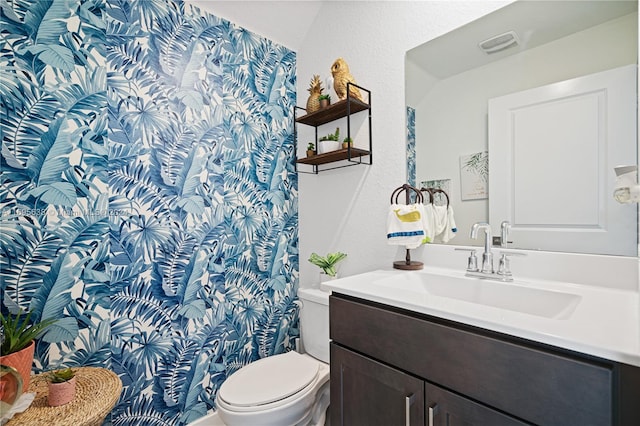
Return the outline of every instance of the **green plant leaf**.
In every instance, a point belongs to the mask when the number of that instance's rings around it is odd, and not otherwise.
[[[71,380],[75,376],[75,372],[70,368],[66,368],[61,370],[53,371],[49,374],[49,379],[51,383],[62,383]]]
[[[0,314],[0,321],[2,325],[3,333],[3,340],[0,349],[2,355],[7,355],[21,350],[28,346],[30,342],[41,335],[50,326],[57,321],[54,319],[46,319],[36,323],[31,323],[31,319],[32,311],[28,311],[25,316],[25,311],[21,310],[15,315],[9,314],[6,316]]]
[[[344,253],[340,252],[333,253],[329,253],[325,258],[320,256],[315,252],[310,255],[309,262],[321,268],[327,275],[331,276],[335,276],[337,272],[335,268],[335,265],[342,260],[348,256]]]

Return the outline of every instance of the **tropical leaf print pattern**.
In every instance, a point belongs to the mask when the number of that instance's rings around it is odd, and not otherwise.
[[[289,350],[298,334],[297,184],[294,165],[293,108],[295,101],[295,53],[261,37],[177,0],[2,0],[2,117],[2,309],[33,308],[39,318],[60,318],[37,346],[37,364],[42,370],[63,365],[109,365],[121,378],[125,388],[110,420],[117,425],[171,425],[191,422],[213,408],[216,391],[230,373],[258,358]]]
[[[2,102],[0,121],[2,141],[0,203],[2,312],[33,309],[35,319],[56,318],[57,322],[36,344],[36,371],[70,365],[104,365],[110,357],[108,272],[109,246],[105,237],[108,232],[107,162],[106,70],[104,66],[104,27],[100,2],[20,0],[2,3],[0,66],[1,70],[0,91]]]
[[[416,176],[416,145],[415,122],[415,109],[407,106],[407,176],[407,180],[410,185],[416,186],[417,177]]]

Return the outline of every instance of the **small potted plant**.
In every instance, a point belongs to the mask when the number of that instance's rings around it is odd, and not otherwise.
[[[332,141],[338,142],[339,140],[340,133],[340,129],[341,128],[337,127],[335,133],[331,134],[328,135],[328,139]]]
[[[321,154],[337,150],[339,149],[339,138],[340,130],[337,126],[335,133],[330,134],[321,137],[318,143],[318,154]]]
[[[49,381],[48,388],[48,405],[53,407],[67,404],[73,400],[75,396],[76,384],[75,372],[70,368],[66,368],[61,370],[57,370],[50,373],[48,377]]]
[[[49,326],[55,323],[56,319],[47,319],[37,322],[31,322],[32,311],[26,312],[20,309],[16,315],[10,313],[6,315],[0,313],[1,332],[0,337],[1,342],[0,349],[0,364],[9,366],[15,368],[19,373],[23,381],[23,393],[28,391],[34,355],[35,339],[43,334]]]
[[[340,252],[330,253],[324,258],[313,252],[308,260],[313,264],[321,268],[323,272],[321,272],[321,282],[324,281],[323,274],[329,279],[335,279],[337,276],[336,264],[348,256],[344,253]]]
[[[315,155],[315,147],[314,143],[310,142],[307,146],[306,153],[307,157],[310,157]]]
[[[342,147],[343,149],[347,149],[349,147],[353,147],[353,142],[352,138],[349,137],[345,137],[342,143]]]
[[[320,102],[320,107],[321,109],[325,108],[329,106],[331,102],[331,99],[329,94],[323,94],[318,97],[319,104]]]

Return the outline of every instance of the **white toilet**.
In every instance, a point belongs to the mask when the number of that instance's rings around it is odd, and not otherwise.
[[[299,289],[298,295],[302,303],[300,315],[301,337],[305,353],[289,352],[261,359],[243,367],[227,378],[218,391],[216,398],[217,412],[199,419],[191,426],[221,424],[228,426],[265,426],[324,425],[327,409],[329,405],[329,312],[328,305],[329,293],[316,289]]]

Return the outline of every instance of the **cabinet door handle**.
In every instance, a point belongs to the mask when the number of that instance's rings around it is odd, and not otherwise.
[[[416,395],[412,394],[405,397],[405,424],[406,426],[410,426],[411,425],[410,412],[411,406],[415,400],[415,396]]]
[[[435,415],[436,413],[437,405],[435,402],[428,407],[428,426],[434,426]]]

